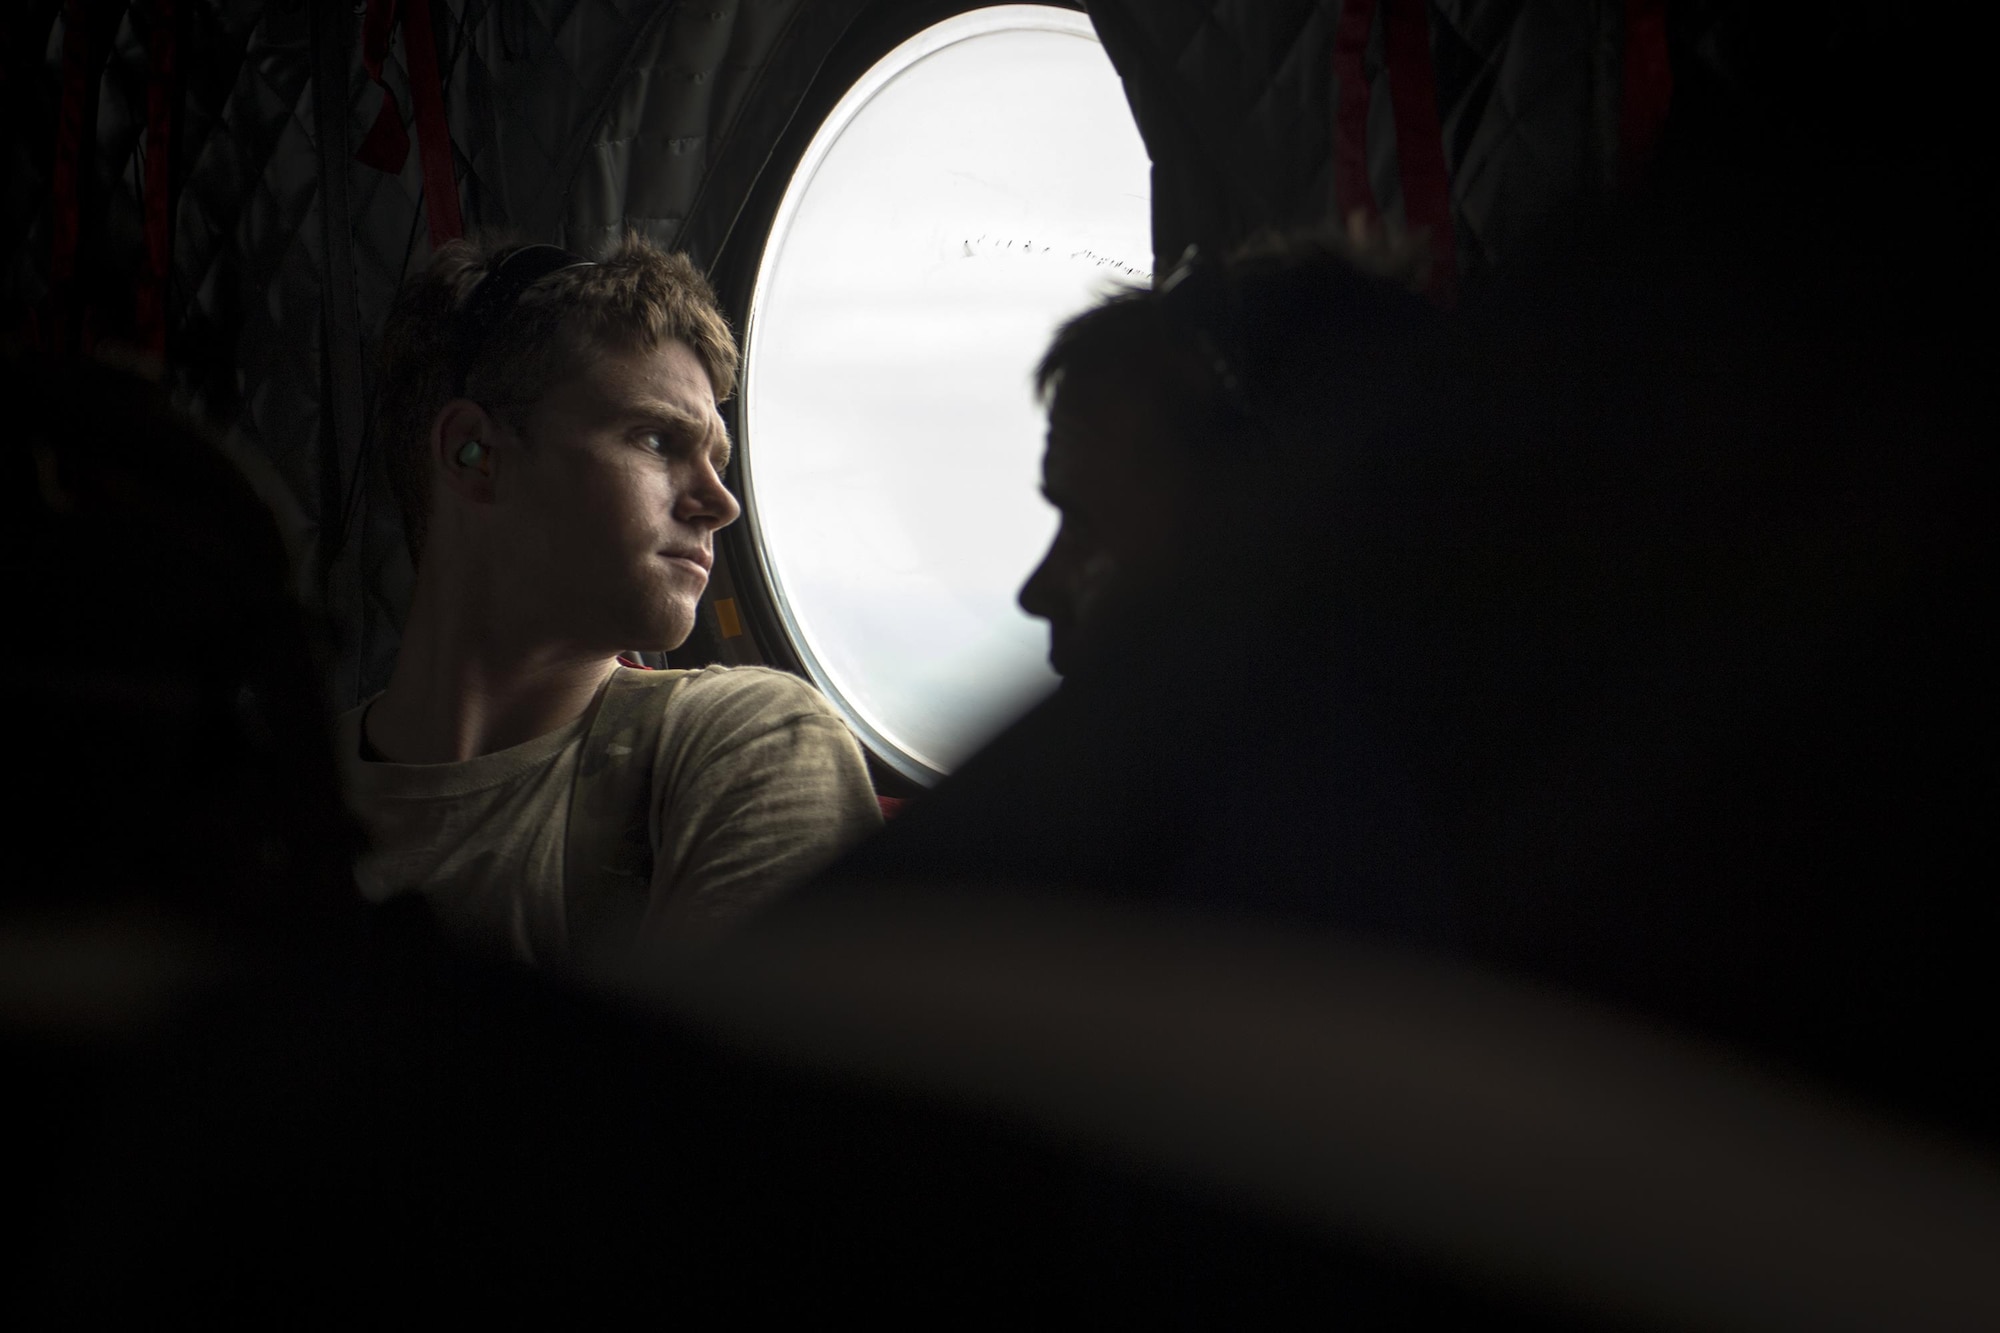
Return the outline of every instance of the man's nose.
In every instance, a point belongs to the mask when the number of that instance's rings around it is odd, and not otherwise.
[[[742,511],[740,503],[729,490],[718,472],[708,465],[702,464],[697,480],[683,493],[681,518],[691,522],[703,522],[713,530],[725,528],[738,519]]]
[[[1052,619],[1051,585],[1053,581],[1051,570],[1053,551],[1042,559],[1021,587],[1017,595],[1017,603],[1024,613],[1032,617],[1048,620]]]

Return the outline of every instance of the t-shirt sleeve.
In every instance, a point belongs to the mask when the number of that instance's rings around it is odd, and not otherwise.
[[[663,731],[654,830],[656,856],[645,933],[654,940],[697,941],[721,933],[813,874],[880,825],[881,817],[860,749],[846,726],[821,695],[796,677],[766,668],[731,668],[706,671],[684,683]]]

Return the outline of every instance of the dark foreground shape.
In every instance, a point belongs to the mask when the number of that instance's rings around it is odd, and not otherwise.
[[[1872,1124],[1833,1101],[1601,1012],[1404,956],[1245,932],[1187,931],[1134,915],[1016,897],[931,893],[871,899],[764,929],[638,1001],[611,1002],[444,951],[415,903],[385,909],[366,938],[235,953],[153,924],[46,932],[40,957],[117,964],[124,995],[26,1010],[13,990],[7,1046],[34,1155],[15,1208],[39,1224],[8,1294],[15,1320],[33,1326],[143,1317],[521,1320],[869,1312],[977,1323],[1085,1316],[1205,1323],[1304,1315],[1355,1326],[1971,1328],[2000,1315],[1984,1267],[2000,1236],[2000,1180],[1987,1162]]]
[[[879,1310],[953,1319],[1105,1312],[1171,1318],[1317,1307],[1396,1324],[1416,1312],[1479,1319],[1518,1304],[1445,1279],[1417,1259],[1329,1245],[1310,1227],[1106,1155],[1095,1142],[947,1096],[718,1033],[767,1008],[738,987],[716,990],[697,1021],[656,1019],[440,948],[418,909],[391,907],[357,948],[270,949],[234,957],[172,932],[121,928],[42,936],[42,958],[95,956],[131,977],[151,957],[155,984],[122,1009],[40,1010],[41,1030],[8,1034],[29,1187],[12,1195],[34,1238],[8,1288],[15,1316],[34,1326],[142,1317],[518,1318],[531,1314],[571,1320]]]

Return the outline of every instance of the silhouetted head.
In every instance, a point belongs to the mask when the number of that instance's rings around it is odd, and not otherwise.
[[[1038,368],[1035,381],[1050,410],[1043,491],[1062,516],[1058,536],[1019,594],[1023,609],[1051,623],[1051,662],[1062,672],[1095,652],[1106,625],[1142,603],[1165,607],[1195,632],[1213,616],[1212,591],[1246,556],[1246,540],[1295,525],[1301,504],[1336,476],[1344,455],[1374,447],[1407,403],[1430,331],[1430,310],[1410,290],[1414,269],[1402,256],[1364,249],[1333,233],[1265,237],[1221,264],[1192,253],[1153,288],[1120,291],[1062,326]]]
[[[10,801],[8,908],[79,910],[140,904],[203,920],[303,920],[354,902],[349,865],[358,839],[339,803],[312,639],[291,594],[287,560],[273,518],[214,442],[144,379],[95,362],[9,361],[2,370],[11,418],[0,451],[6,521],[0,525],[0,579],[5,583],[12,647],[0,663],[11,724],[22,739]]]

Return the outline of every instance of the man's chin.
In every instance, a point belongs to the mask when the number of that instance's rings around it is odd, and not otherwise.
[[[1048,659],[1051,670],[1059,677],[1067,675],[1074,665],[1074,653],[1070,634],[1052,627],[1050,634],[1050,643]]]
[[[627,650],[652,653],[666,653],[682,648],[692,633],[694,617],[691,611],[685,616],[666,621],[655,619],[642,626],[638,626],[627,636],[632,640],[627,645]]]

